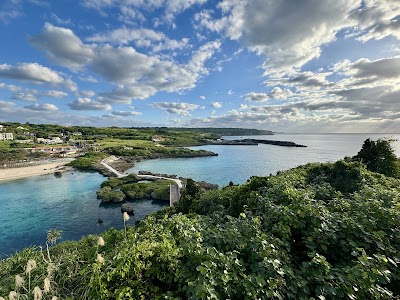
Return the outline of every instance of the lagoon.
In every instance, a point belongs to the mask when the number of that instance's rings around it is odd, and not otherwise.
[[[120,204],[103,206],[96,196],[96,192],[101,184],[106,178],[97,173],[81,172],[65,172],[61,178],[57,178],[52,174],[5,182],[0,183],[0,258],[11,254],[28,246],[44,244],[46,240],[47,229],[56,228],[63,231],[61,240],[77,240],[88,234],[98,234],[112,227],[119,229],[123,228],[122,215],[120,211]],[[150,213],[169,205],[166,201],[139,200],[132,202],[136,213],[127,223],[132,225]],[[98,220],[101,216],[103,223],[98,225]]]
[[[76,240],[87,234],[98,234],[112,227],[122,230],[123,226],[119,205],[109,206],[101,206],[95,194],[104,178],[101,174],[74,171],[65,173],[60,179],[51,174],[0,183],[0,259],[28,246],[45,244],[47,229],[56,228],[63,231],[61,241]],[[335,161],[344,157],[355,155],[360,149],[363,141],[369,137],[376,139],[382,137],[396,138],[400,140],[400,135],[356,134],[314,134],[300,135],[278,134],[273,136],[258,136],[252,138],[263,139],[286,140],[309,146],[305,148],[289,148],[270,145],[248,146],[223,146],[219,145],[192,147],[192,149],[204,149],[217,152],[220,156],[199,158],[150,160],[139,162],[130,172],[144,170],[159,173],[176,174],[180,176],[225,185],[232,181],[236,183],[243,183],[253,175],[263,176],[310,162],[318,162]],[[165,208],[169,204],[163,201],[142,200],[132,202],[136,213],[127,223],[132,225],[150,213]],[[400,156],[400,141],[393,143],[397,156]],[[99,216],[105,221],[101,225],[97,223]]]

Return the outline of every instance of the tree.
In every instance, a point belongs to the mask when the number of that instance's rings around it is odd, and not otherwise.
[[[367,169],[371,171],[383,174],[387,176],[396,177],[400,175],[399,165],[398,160],[391,145],[394,140],[378,139],[376,142],[368,138],[368,139],[364,141],[362,148],[357,155],[353,157],[354,160],[359,161],[366,165]]]

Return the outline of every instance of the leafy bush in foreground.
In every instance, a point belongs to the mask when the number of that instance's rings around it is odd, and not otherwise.
[[[109,230],[102,235],[105,241],[104,247],[99,245],[97,236],[88,236],[77,242],[64,242],[50,250],[55,268],[52,285],[52,294],[62,299],[400,299],[400,254],[400,180],[368,171],[361,163],[340,161],[333,164],[310,164],[269,177],[253,177],[245,185],[228,187],[198,195],[188,195],[190,201],[184,198],[181,205],[161,211],[148,217],[136,226],[123,231]],[[5,296],[15,288],[14,276],[23,273],[23,267],[29,259],[36,259],[38,266],[33,277],[40,285],[45,275],[45,265],[40,252],[33,249],[26,250],[0,262],[0,295]],[[182,214],[183,209],[189,213]]]

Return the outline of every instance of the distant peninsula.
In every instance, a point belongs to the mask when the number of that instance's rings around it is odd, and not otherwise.
[[[157,128],[151,128],[154,129],[163,130],[184,131],[198,132],[211,133],[216,135],[225,136],[244,136],[265,135],[271,135],[275,134],[272,131],[268,130],[255,129],[243,128],[215,128],[211,127],[193,128],[171,127],[159,127]]]

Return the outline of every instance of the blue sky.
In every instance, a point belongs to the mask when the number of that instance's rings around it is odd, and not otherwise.
[[[389,133],[400,132],[400,1],[394,0],[246,0],[56,0],[3,0],[0,5],[0,122],[9,121],[71,125],[115,126],[245,127],[291,132],[376,132]]]

